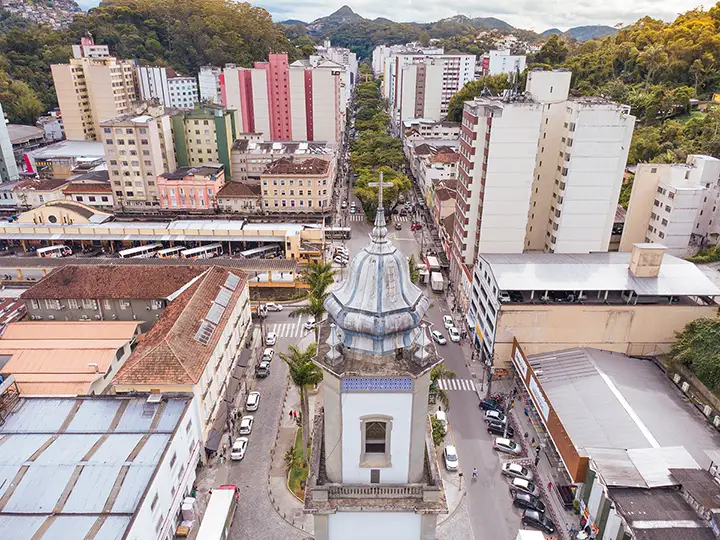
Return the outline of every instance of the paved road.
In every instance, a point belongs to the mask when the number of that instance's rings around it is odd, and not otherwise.
[[[283,403],[288,374],[288,367],[276,354],[287,350],[288,345],[297,343],[305,319],[289,318],[289,309],[279,313],[270,313],[265,321],[266,331],[273,330],[277,331],[279,337],[275,346],[276,356],[272,362],[270,377],[263,379],[256,379],[252,389],[261,392],[260,409],[253,414],[255,419],[246,456],[243,461],[232,463],[228,475],[228,482],[238,485],[240,491],[239,503],[230,536],[232,540],[275,540],[279,539],[296,540],[307,538],[307,534],[292,527],[280,517],[272,506],[267,494],[268,473],[271,458],[270,451],[274,444]]]
[[[460,345],[448,341],[448,345],[438,346],[438,351],[445,359],[445,365],[456,373],[457,382],[448,384],[451,406],[449,413],[450,432],[449,437],[457,447],[461,466],[466,478],[470,479],[472,467],[478,467],[479,479],[469,485],[465,503],[471,531],[464,536],[482,540],[514,540],[520,525],[521,512],[512,506],[506,480],[500,475],[501,459],[492,449],[492,437],[486,432],[483,416],[478,407],[477,393],[469,387],[468,381],[473,379],[465,358],[464,350],[468,345]],[[447,336],[442,321],[443,315],[449,315],[450,311],[443,297],[432,292],[428,286],[424,284],[423,289],[430,299],[431,306],[425,318]],[[418,257],[420,250],[418,233],[411,233],[408,226],[401,231],[391,230],[391,242],[407,256],[414,253]],[[371,227],[362,222],[351,221],[352,237],[347,243],[351,257],[366,245]]]

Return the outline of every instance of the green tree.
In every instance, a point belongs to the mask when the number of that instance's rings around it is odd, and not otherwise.
[[[692,370],[697,377],[712,391],[720,391],[720,318],[700,318],[691,322],[680,332],[676,334],[677,342],[672,345],[668,357],[673,361],[678,362]]]
[[[463,88],[452,97],[449,103],[448,110],[448,120],[459,122],[462,120],[462,114],[465,101],[469,101],[476,97],[481,95],[486,92],[492,95],[497,95],[501,94],[503,90],[511,88],[511,83],[508,75],[504,74],[498,75],[484,76],[479,79],[471,81],[465,84]]]
[[[319,325],[323,318],[326,312],[324,305],[324,298],[319,298],[312,294],[310,294],[307,299],[307,303],[296,309],[290,313],[290,317],[298,317],[304,315],[308,315],[314,318],[316,323],[314,328],[315,336],[315,340],[317,341],[319,333]]]
[[[308,390],[321,382],[323,377],[322,371],[313,361],[317,353],[317,347],[314,342],[306,350],[302,351],[293,345],[288,346],[288,353],[280,353],[279,357],[289,365],[289,374],[292,381],[298,389],[300,394],[302,425],[303,453],[303,461],[307,464],[307,452],[310,429]]]
[[[443,442],[446,436],[445,428],[443,424],[433,415],[430,416],[432,438],[435,446],[440,446]]]
[[[560,64],[565,61],[569,52],[566,43],[557,35],[552,35],[537,54],[533,60],[535,63],[546,64],[553,66]]]
[[[430,371],[430,392],[435,394],[436,398],[447,412],[450,408],[449,395],[447,391],[441,388],[438,384],[438,379],[452,379],[456,378],[456,373],[446,367],[442,364],[438,364]]]
[[[652,80],[655,73],[660,67],[668,63],[669,57],[667,53],[661,45],[650,45],[640,53],[637,58],[638,64],[644,68],[646,73],[645,85],[646,89]]]
[[[412,187],[412,183],[408,177],[388,167],[380,167],[376,170],[368,168],[359,169],[358,178],[355,182],[354,194],[360,199],[365,215],[374,216],[377,209],[378,195],[378,188],[368,185],[379,182],[379,173],[382,172],[384,181],[392,185],[387,185],[383,187],[383,206],[386,211],[386,215],[390,215],[389,213],[390,209],[398,199],[401,193],[407,193]]]
[[[306,284],[310,285],[310,295],[324,301],[327,296],[327,291],[330,285],[334,282],[334,278],[336,271],[332,269],[332,264],[328,262],[313,262],[302,272],[302,277]]]
[[[413,283],[419,283],[420,275],[417,269],[417,263],[414,254],[411,255],[408,261],[409,270],[410,278]]]

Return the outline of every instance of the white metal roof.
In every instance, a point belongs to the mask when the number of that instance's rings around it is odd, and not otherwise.
[[[488,262],[500,290],[509,291],[622,291],[631,290],[640,295],[715,296],[720,294],[720,289],[714,284],[693,264],[665,253],[659,275],[655,277],[635,277],[629,272],[630,252],[614,252],[610,253],[571,254],[530,253],[516,254],[485,254],[480,257]]]

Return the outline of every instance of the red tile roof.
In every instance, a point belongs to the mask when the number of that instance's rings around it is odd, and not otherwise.
[[[460,154],[456,152],[442,152],[438,151],[438,153],[429,160],[433,163],[457,163],[460,159]]]
[[[14,189],[30,189],[40,191],[52,191],[68,183],[68,179],[50,178],[37,180],[35,179],[30,179],[19,182]]]
[[[290,158],[282,158],[273,162],[266,167],[264,174],[273,174],[277,175],[288,174],[296,175],[300,174],[305,175],[316,175],[327,174],[329,167],[329,162],[319,158],[313,158],[297,161]]]
[[[71,182],[63,189],[63,193],[112,193],[112,189],[110,183],[77,183]]]
[[[259,198],[261,194],[261,189],[259,184],[251,184],[234,181],[229,181],[217,192],[217,198],[227,197],[228,198]]]
[[[145,385],[194,385],[199,381],[232,313],[232,308],[238,301],[246,285],[246,277],[244,273],[219,267],[212,267],[169,305],[149,332],[140,340],[138,345],[114,379],[112,384],[122,386]],[[241,278],[240,283],[232,293],[229,302],[206,345],[195,340],[195,336],[213,302],[231,272]]]
[[[68,265],[56,269],[21,295],[22,299],[155,299],[166,298],[181,288],[203,272],[205,268],[192,266],[114,265]]]
[[[437,197],[441,201],[445,201],[456,198],[456,191],[450,190],[446,188],[436,188],[435,192]]]

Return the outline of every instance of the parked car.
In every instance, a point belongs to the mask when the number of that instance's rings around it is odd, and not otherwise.
[[[487,425],[487,433],[492,434],[498,435],[502,437],[510,438],[514,437],[514,428],[508,424],[506,432],[505,428],[506,424],[502,422],[494,421],[490,421]]]
[[[516,492],[513,497],[513,505],[519,508],[526,509],[534,510],[541,513],[544,513],[546,509],[545,505],[539,498],[529,494],[522,492]]]
[[[413,223],[411,226],[411,230],[413,231],[422,229],[422,224],[418,223]]]
[[[242,460],[246,452],[249,441],[248,437],[238,437],[233,444],[230,456],[231,460]]]
[[[282,311],[283,308],[282,305],[275,303],[271,302],[265,304],[267,311],[272,311],[277,312]]]
[[[511,302],[518,303],[523,302],[524,300],[522,293],[518,291],[512,291],[509,293]]]
[[[445,433],[449,432],[448,431],[448,427],[447,416],[445,412],[443,411],[436,411],[434,417],[435,415],[436,420],[442,425]]]
[[[316,325],[316,321],[314,317],[310,316],[308,320],[305,322],[304,326],[305,330],[312,330],[314,329]]]
[[[514,478],[510,484],[510,493],[514,495],[514,493],[519,492],[527,493],[536,497],[540,497],[540,489],[532,482],[524,479],[518,478]]]
[[[502,412],[504,412],[503,408],[499,401],[492,398],[485,398],[480,401],[478,405],[481,410],[496,410]]]
[[[273,346],[276,344],[277,336],[276,332],[272,331],[271,331],[267,333],[265,340],[265,344],[268,346]]]
[[[454,322],[453,317],[449,315],[445,315],[444,317],[443,315],[443,324],[446,329],[450,329],[450,328],[454,327]]]
[[[394,226],[395,229],[398,230],[402,230],[402,226],[400,222],[396,222]]]
[[[456,449],[453,445],[446,445],[443,452],[445,468],[449,471],[457,471],[459,467],[459,462]]]
[[[333,256],[333,261],[338,264],[342,266],[346,266],[348,263],[348,259],[344,258],[340,256],[335,256],[334,258]]]
[[[433,340],[440,345],[444,345],[448,343],[446,339],[442,334],[442,333],[434,329],[431,333]]]
[[[539,529],[548,534],[554,533],[556,529],[553,521],[546,517],[544,513],[541,513],[535,510],[525,510],[521,520],[523,524]]]
[[[509,293],[504,291],[500,291],[499,296],[500,302],[505,303],[511,302],[511,297]]]
[[[346,247],[340,246],[335,248],[334,255],[340,255],[349,258],[349,251]]]
[[[493,449],[502,452],[514,455],[519,455],[522,451],[521,446],[514,442],[509,439],[499,437],[494,439],[493,445]]]
[[[400,216],[407,216],[407,212],[408,213],[406,209],[404,208],[400,210]]]
[[[242,417],[239,427],[239,435],[248,435],[251,433],[254,420],[254,418],[252,415],[248,415]]]
[[[260,397],[260,393],[256,391],[254,392],[250,392],[246,401],[246,407],[245,405],[246,410],[252,412],[257,411],[259,407]]]
[[[534,476],[532,471],[525,467],[516,463],[506,463],[502,465],[501,472],[502,475],[513,478],[521,478],[529,481],[533,480]]]
[[[350,213],[352,214],[356,214],[357,210],[354,206],[350,208]]]
[[[449,336],[451,341],[456,343],[460,342],[461,336],[460,332],[457,328],[453,326],[448,331]]]
[[[269,348],[265,348],[263,352],[262,359],[264,361],[271,362],[274,356],[275,352],[273,349]]]
[[[270,372],[270,362],[263,360],[258,365],[256,371],[256,376],[259,378],[265,378],[269,376]]]
[[[340,207],[344,209],[348,207],[348,203],[347,200],[343,200]]]
[[[484,419],[486,423],[493,421],[504,424],[507,420],[505,414],[497,410],[488,410],[485,414]]]

